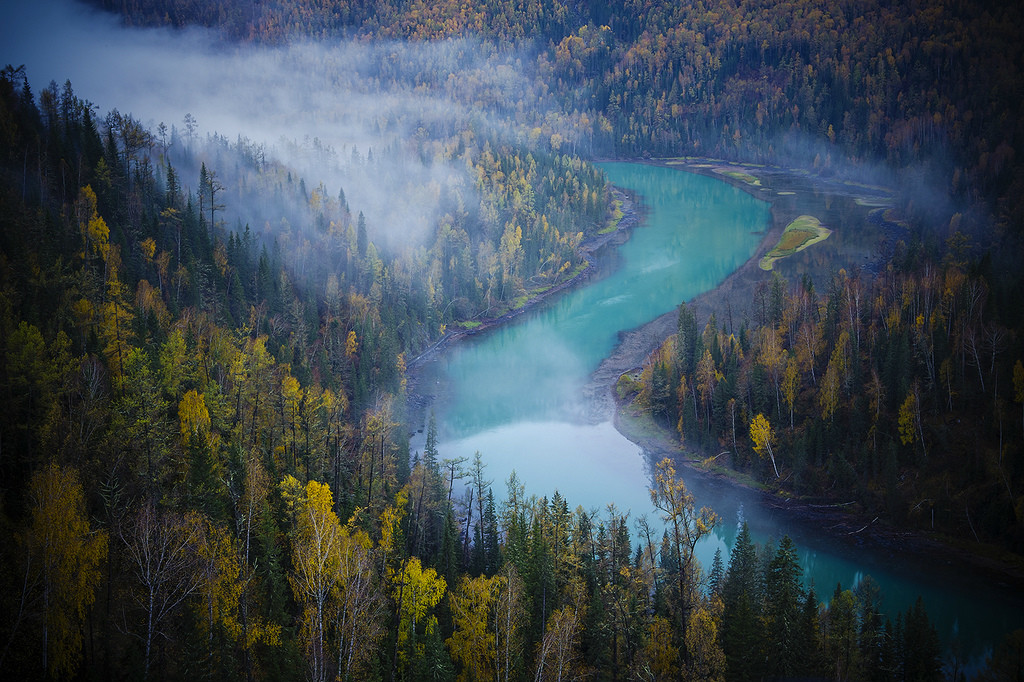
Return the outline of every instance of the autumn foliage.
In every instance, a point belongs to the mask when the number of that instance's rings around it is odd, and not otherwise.
[[[868,271],[838,272],[826,282],[767,280],[745,311],[700,315],[684,304],[675,333],[622,388],[690,450],[791,494],[854,504],[896,522],[1020,551],[1024,544],[1024,380],[1018,249],[1021,220],[1020,10],[1014,3],[694,2],[194,2],[94,0],[133,25],[215,25],[227,39],[275,44],[302,37],[446,40],[472,32],[484,63],[522,70],[522,89],[511,103],[476,74],[454,74],[444,87],[468,110],[491,105],[500,134],[467,119],[430,127],[393,148],[351,154],[351,172],[371,174],[407,154],[466,170],[459,183],[418,188],[437,200],[438,213],[418,246],[388,244],[343,189],[299,176],[252,140],[212,132],[197,141],[195,118],[152,130],[129,113],[99,111],[66,82],[33,89],[30,65],[0,70],[0,527],[0,671],[20,679],[630,679],[893,678],[938,679],[938,644],[920,604],[887,625],[869,588],[805,591],[791,542],[757,548],[743,529],[730,556],[701,567],[693,548],[720,520],[696,507],[672,462],[658,465],[651,492],[659,520],[575,507],[557,491],[531,491],[515,477],[494,487],[481,463],[445,458],[433,433],[423,454],[410,452],[407,401],[417,357],[461,328],[520,309],[528,298],[570,281],[590,265],[584,246],[605,227],[613,192],[591,157],[712,155],[854,175],[877,162],[900,178],[899,207],[909,220]],[[232,219],[269,196],[296,209],[249,224]],[[916,193],[924,176],[951,204],[934,204]],[[993,670],[1013,660],[1012,639],[994,652]],[[398,56],[381,59],[383,89]]]

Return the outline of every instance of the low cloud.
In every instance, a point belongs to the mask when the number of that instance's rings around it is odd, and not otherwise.
[[[155,133],[160,122],[176,130],[179,143],[185,144],[184,116],[195,117],[200,142],[215,134],[233,143],[240,138],[295,170],[310,189],[322,183],[329,197],[344,189],[353,213],[364,211],[371,238],[380,243],[421,243],[437,220],[438,200],[444,186],[460,186],[463,193],[473,191],[464,165],[441,160],[451,156],[440,152],[445,141],[468,129],[507,139],[518,134],[503,124],[511,107],[529,96],[532,81],[515,54],[483,56],[472,39],[427,43],[303,42],[281,47],[259,47],[225,44],[211,29],[125,29],[116,18],[68,0],[43,0],[6,7],[0,12],[0,63],[24,66],[36,93],[50,82],[71,81],[77,95],[96,104],[101,118],[115,108],[138,119]],[[228,207],[239,221],[260,220],[240,207]],[[196,169],[183,169],[183,184],[195,188]],[[215,168],[221,178],[229,179],[231,168]],[[197,160],[206,154],[197,142]]]

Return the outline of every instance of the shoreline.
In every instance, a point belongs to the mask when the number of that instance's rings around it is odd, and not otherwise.
[[[421,352],[407,364],[407,387],[406,398],[407,406],[418,418],[408,422],[410,434],[422,432],[426,425],[425,406],[436,396],[423,388],[421,373],[425,366],[437,359],[445,349],[467,337],[486,332],[504,324],[550,300],[555,296],[587,281],[595,274],[596,266],[592,256],[607,248],[621,245],[629,239],[633,229],[642,224],[643,210],[635,196],[630,192],[614,186],[609,186],[613,199],[621,201],[622,215],[614,230],[601,234],[595,234],[580,244],[579,251],[588,261],[587,266],[574,276],[530,297],[522,306],[498,316],[476,320],[480,323],[471,329],[462,328],[448,332],[440,339]]]
[[[615,384],[621,375],[641,367],[648,354],[675,332],[678,312],[674,309],[638,327],[620,333],[617,345],[592,373],[582,392],[596,413],[604,415],[623,436],[640,447],[650,467],[664,456],[669,456],[681,470],[756,494],[765,508],[784,515],[809,531],[856,548],[893,554],[910,550],[918,559],[951,571],[966,568],[992,583],[1010,585],[1024,592],[1024,566],[983,555],[913,530],[895,528],[879,517],[869,518],[844,510],[844,506],[777,494],[743,481],[741,473],[701,467],[702,453],[685,451],[664,427],[636,429],[615,395]],[[778,240],[795,215],[761,187],[743,179],[742,174],[726,175],[705,160],[683,163],[676,159],[638,159],[631,162],[666,166],[715,178],[770,203],[771,220],[750,258],[719,284],[687,301],[699,321],[706,321],[712,313],[727,315],[718,324],[731,331],[738,330],[752,306],[754,289],[773,274],[760,269],[760,260]],[[572,287],[587,281],[594,274],[595,264],[590,258],[587,267],[572,277],[530,297],[523,306],[498,316],[480,320],[478,327],[451,331],[409,362],[407,401],[412,418],[408,423],[411,434],[425,429],[426,406],[435,395],[421,383],[421,371],[448,347],[466,337],[498,327]],[[644,211],[641,198],[612,186],[613,197],[622,201],[623,216],[614,231],[592,237],[579,246],[582,253],[589,254],[627,242],[633,230],[643,224]],[[877,194],[878,188],[844,188],[852,196],[862,196],[860,189]],[[816,178],[795,170],[792,174],[817,187]],[[833,180],[822,178],[822,188],[844,190]],[[786,169],[770,169],[775,175],[786,175]],[[733,301],[745,301],[741,307],[733,308]]]
[[[534,308],[539,304],[562,292],[587,280],[593,275],[595,267],[593,260],[588,257],[586,267],[571,277],[529,297],[523,305],[497,316],[474,320],[479,323],[472,328],[462,328],[445,333],[441,338],[408,362],[410,372],[420,365],[430,362],[434,357],[448,346],[468,336],[483,332],[503,324]],[[631,231],[642,222],[642,215],[632,194],[612,185],[610,191],[614,199],[622,202],[622,216],[614,230],[601,234],[596,234],[581,243],[578,248],[580,255],[590,256],[609,246],[617,246],[628,240]]]
[[[845,510],[845,505],[827,501],[785,496],[742,481],[741,473],[702,466],[703,456],[714,455],[685,449],[665,427],[657,424],[641,424],[627,413],[630,405],[620,402],[615,394],[615,383],[622,374],[640,369],[646,357],[676,331],[678,313],[674,309],[639,327],[622,333],[620,342],[592,375],[586,391],[596,400],[604,400],[610,407],[614,427],[625,437],[640,447],[650,467],[667,455],[679,468],[757,494],[762,504],[771,511],[783,514],[800,526],[856,549],[870,546],[872,550],[892,554],[910,551],[918,560],[932,563],[946,570],[969,569],[983,579],[1024,591],[1024,565],[1014,561],[976,552],[967,547],[952,544],[945,538],[917,530],[894,527],[879,515],[865,515]],[[738,329],[751,305],[756,287],[773,276],[760,268],[760,261],[778,241],[792,217],[773,200],[775,195],[765,196],[762,186],[743,178],[741,173],[726,175],[719,164],[705,160],[683,163],[675,159],[649,159],[637,162],[671,167],[716,178],[771,204],[771,223],[751,257],[715,287],[696,296],[687,302],[699,323],[726,310],[726,319],[718,319],[719,327]],[[745,307],[733,308],[732,301],[746,301]],[[832,187],[836,182],[822,178],[823,185]],[[802,175],[805,180],[816,182],[814,175]],[[775,174],[787,172],[783,169],[771,169]]]

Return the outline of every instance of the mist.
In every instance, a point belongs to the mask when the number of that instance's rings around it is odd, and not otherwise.
[[[211,29],[126,29],[116,19],[69,0],[45,0],[5,7],[0,25],[0,63],[24,66],[35,91],[70,80],[77,96],[96,104],[99,121],[114,108],[139,120],[156,138],[156,150],[174,164],[184,188],[196,191],[199,163],[206,163],[224,184],[228,227],[250,223],[255,230],[272,230],[281,220],[310,222],[309,211],[301,206],[314,188],[332,199],[343,191],[352,214],[364,213],[369,236],[378,246],[422,246],[441,217],[440,200],[447,191],[468,199],[474,186],[453,148],[470,150],[487,138],[515,141],[524,135],[503,122],[516,106],[538,111],[541,104],[533,95],[532,76],[521,71],[533,61],[511,52],[486,51],[473,39],[430,43],[366,42],[298,43],[279,48],[227,45]],[[281,163],[288,182],[304,183],[303,197],[254,200],[245,194],[241,154]]]

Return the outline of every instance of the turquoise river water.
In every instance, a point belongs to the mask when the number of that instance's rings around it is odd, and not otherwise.
[[[504,499],[507,476],[514,470],[530,495],[550,495],[557,489],[571,505],[604,512],[608,505],[656,520],[648,495],[650,467],[639,447],[618,433],[607,415],[595,414],[582,392],[591,374],[615,346],[619,332],[641,325],[716,285],[751,257],[769,225],[772,206],[727,183],[678,169],[630,163],[601,163],[611,182],[640,196],[646,219],[603,265],[605,275],[563,294],[511,322],[458,343],[423,370],[421,381],[432,383],[441,457],[482,455],[497,499]],[[681,472],[698,505],[712,506],[724,521],[698,549],[703,566],[709,567],[716,548],[722,550],[726,563],[741,520],[747,520],[758,542],[789,536],[799,545],[806,583],[813,583],[820,599],[828,599],[838,582],[848,589],[869,574],[880,585],[884,607],[891,617],[909,607],[920,594],[946,645],[957,643],[963,659],[977,664],[1008,631],[1024,626],[1021,597],[1002,585],[991,584],[956,569],[893,552],[863,548],[837,539],[764,506],[756,493],[685,470]],[[828,200],[830,210],[842,210],[842,204]],[[786,192],[785,201],[800,201],[800,197]],[[412,447],[422,449],[422,434]]]

